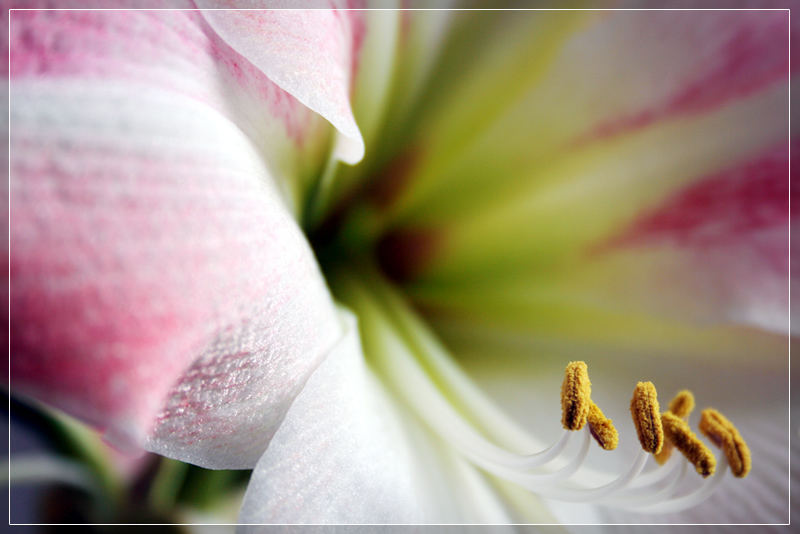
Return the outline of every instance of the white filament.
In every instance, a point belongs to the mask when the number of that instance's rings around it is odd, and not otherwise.
[[[574,481],[568,484],[569,480],[581,471],[591,443],[591,433],[585,428],[580,450],[559,470],[544,469],[556,459],[562,459],[574,432],[567,431],[551,446],[531,454],[514,453],[494,444],[475,430],[447,401],[428,378],[424,371],[410,355],[402,359],[396,352],[391,363],[393,371],[390,375],[403,378],[395,384],[421,418],[427,422],[431,429],[462,452],[472,462],[492,475],[519,485],[546,498],[572,502],[595,502],[607,505],[650,512],[672,512],[693,506],[709,495],[716,486],[707,483],[699,490],[684,497],[669,498],[683,477],[680,469],[661,467],[639,477],[650,455],[644,451],[640,451],[630,467],[611,482],[593,487]],[[670,479],[665,489],[658,486],[666,479]],[[719,473],[714,481],[721,477]]]
[[[673,496],[687,472],[687,462],[676,456],[668,467],[658,467],[644,474],[642,472],[650,455],[640,450],[629,468],[603,485],[589,485],[581,474],[591,442],[591,434],[586,427],[578,452],[572,456],[565,454],[574,432],[565,431],[555,443],[538,451],[526,454],[509,451],[486,438],[455,407],[471,406],[458,385],[445,373],[435,373],[436,381],[430,373],[438,364],[434,355],[427,353],[424,335],[417,332],[401,303],[389,294],[382,303],[368,298],[369,293],[355,292],[355,304],[366,308],[368,312],[362,316],[372,318],[371,333],[381,346],[373,356],[372,363],[377,366],[381,375],[433,432],[457,449],[474,464],[493,476],[512,482],[545,498],[574,502],[588,502],[651,513],[674,512],[694,506],[710,496],[722,480],[728,464],[722,461],[714,478],[706,481],[697,489],[683,496]],[[557,461],[563,465],[558,469],[553,466]],[[404,335],[396,335],[399,329]]]
[[[681,482],[687,473],[688,463],[677,459],[670,463],[670,468],[657,468],[639,477],[625,490],[605,499],[603,502],[631,507],[655,503],[668,498]],[[667,479],[668,483],[658,490],[659,483]],[[656,478],[654,474],[663,474],[663,476]],[[647,484],[641,484],[642,480],[647,480]]]
[[[698,505],[712,495],[721,482],[728,467],[727,458],[722,454],[716,471],[712,478],[707,480],[696,490],[686,495],[662,501],[652,505],[637,507],[637,511],[648,513],[668,513],[680,511]]]

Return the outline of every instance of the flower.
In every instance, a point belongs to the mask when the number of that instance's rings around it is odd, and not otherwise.
[[[36,398],[94,425],[119,449],[150,451],[217,470],[254,468],[239,518],[245,523],[640,521],[669,507],[642,478],[639,491],[580,491],[545,473],[524,473],[517,452],[537,451],[558,438],[558,387],[564,362],[583,358],[591,364],[592,398],[620,427],[620,454],[592,450],[589,468],[576,464],[575,482],[592,489],[624,473],[636,445],[626,406],[636,379],[653,379],[664,393],[691,386],[701,403],[714,403],[738,423],[754,452],[754,471],[746,483],[724,479],[721,495],[668,521],[785,522],[788,311],[788,87],[787,12],[534,12],[488,13],[325,10],[300,11],[14,11],[10,23],[10,296],[11,394]],[[234,3],[197,0],[198,8],[231,7]],[[655,468],[649,480],[674,471]]]

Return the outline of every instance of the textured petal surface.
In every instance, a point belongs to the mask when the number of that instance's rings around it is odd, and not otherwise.
[[[265,73],[270,80],[331,122],[342,133],[336,148],[337,155],[347,163],[357,163],[364,156],[364,143],[350,107],[350,91],[352,79],[357,66],[364,29],[363,14],[357,11],[341,11],[328,9],[231,11],[221,10],[203,10],[203,15],[216,32],[232,47]],[[233,0],[199,0],[197,5],[202,8],[245,8],[292,7],[279,2],[272,3],[256,1],[244,2]],[[318,2],[304,7],[319,8],[338,7],[327,2]]]
[[[354,318],[347,314],[348,333],[320,366],[293,405],[254,472],[246,494],[240,517],[242,523],[352,523],[509,522],[505,510],[483,476],[450,449],[439,442],[392,397],[366,364]],[[372,349],[405,350],[397,334],[370,319],[363,335],[373,340]],[[258,532],[257,526],[244,530]]]
[[[12,36],[18,45],[12,58],[11,153],[11,260],[12,392],[38,397],[106,430],[108,438],[119,446],[140,447],[148,435],[147,448],[209,467],[247,468],[256,462],[292,400],[340,334],[340,325],[312,254],[289,211],[279,182],[271,171],[275,147],[296,147],[289,125],[306,109],[244,62],[237,67],[226,60],[237,57],[230,49],[215,56],[213,34],[192,14],[141,12],[53,12],[25,14],[18,27],[12,19]],[[232,122],[252,103],[258,103],[243,129]],[[250,133],[265,130],[273,133],[254,145]]]

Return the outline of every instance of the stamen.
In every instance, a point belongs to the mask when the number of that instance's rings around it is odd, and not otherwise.
[[[562,399],[562,424],[565,429],[573,431],[580,430],[586,424],[591,402],[591,386],[586,363],[582,361],[575,361],[568,364],[565,370],[565,375],[561,391]]]
[[[678,417],[685,420],[693,410],[695,406],[695,402],[693,394],[688,390],[682,390],[672,399],[669,405],[669,411]]]
[[[375,287],[366,288],[362,278],[342,273],[337,288],[340,296],[364,318],[362,338],[374,368],[392,389],[429,428],[477,467],[491,475],[516,484],[545,498],[574,502],[591,502],[646,512],[672,512],[695,506],[709,496],[721,482],[728,465],[728,456],[719,458],[714,475],[687,493],[682,483],[689,466],[676,458],[670,466],[643,472],[649,456],[664,447],[664,430],[654,385],[650,381],[637,384],[630,406],[642,449],[635,455],[630,466],[615,473],[599,472],[584,466],[593,436],[603,448],[613,448],[620,439],[611,422],[591,400],[591,387],[585,362],[572,362],[567,366],[562,387],[562,423],[566,429],[557,441],[548,447],[517,429],[471,383],[400,297],[378,277],[370,278]],[[717,443],[730,449],[730,458],[742,465],[736,469],[743,475],[749,470],[749,451],[733,425],[715,411],[710,411],[701,424]],[[690,393],[681,391],[665,416],[668,432],[691,444],[693,435],[681,416],[687,416],[694,403]],[[689,454],[701,459],[693,462],[700,470],[712,471],[702,454]],[[584,436],[576,436],[575,432],[587,423]],[[580,443],[576,450],[568,445],[577,439]]]
[[[613,450],[617,447],[619,440],[618,432],[614,426],[612,420],[605,417],[602,411],[594,402],[590,402],[589,412],[587,418],[591,434],[604,450]]]
[[[718,411],[712,408],[701,411],[700,429],[706,436],[722,449],[731,468],[732,474],[740,479],[746,477],[751,468],[751,454],[747,445],[734,425]]]
[[[656,391],[654,384],[649,382],[639,382],[634,390],[630,406],[630,409],[640,442],[644,451],[656,454],[660,451],[663,445],[664,437]]]
[[[689,390],[682,390],[673,398],[669,405],[669,411],[682,419],[687,420],[695,405],[694,396]],[[663,465],[670,457],[674,447],[671,441],[667,440],[664,443],[661,451],[655,455],[655,460],[659,465]]]
[[[705,478],[714,473],[716,465],[716,461],[710,450],[697,437],[691,430],[688,424],[682,419],[671,412],[667,411],[662,414],[662,422],[664,431],[667,438],[695,467],[696,471]]]

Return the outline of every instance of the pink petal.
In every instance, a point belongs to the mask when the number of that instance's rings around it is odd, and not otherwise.
[[[152,450],[211,467],[250,467],[258,459],[295,396],[342,331],[311,250],[286,207],[272,157],[300,154],[309,125],[305,109],[219,41],[195,13],[127,12],[29,12],[12,14],[11,197],[11,392],[36,397],[100,427],[116,445],[134,449],[146,441]],[[268,133],[257,146],[251,141],[253,132]],[[232,121],[249,117],[242,128]]]
[[[670,291],[688,290],[705,299],[718,310],[719,318],[758,325],[766,329],[787,332],[789,328],[789,221],[800,212],[796,205],[790,213],[789,198],[796,185],[790,183],[789,168],[790,147],[782,144],[738,165],[706,177],[679,191],[639,217],[601,248],[604,254],[624,249],[672,248],[686,257],[685,274],[679,278],[693,280],[689,285],[672,285]],[[795,141],[790,150],[796,157],[798,145]]]
[[[105,83],[109,81],[145,83],[205,103],[233,121],[264,150],[274,175],[286,183],[296,202],[303,190],[308,176],[318,173],[329,132],[325,122],[289,93],[283,90],[248,60],[240,55],[218,36],[197,11],[122,11],[17,11],[12,14],[10,40],[12,51],[10,74],[15,81],[30,79],[69,79],[80,78]]]
[[[738,11],[699,13],[677,12],[625,12],[615,13],[573,44],[578,49],[591,49],[594,40],[615,48],[621,54],[614,75],[626,83],[649,89],[633,94],[622,92],[632,100],[620,103],[617,109],[604,107],[594,112],[595,125],[578,137],[579,142],[597,141],[605,137],[625,134],[658,121],[696,113],[708,112],[737,98],[743,98],[778,80],[785,79],[790,70],[788,45],[790,31],[788,13],[784,11]],[[658,62],[658,67],[646,67],[647,62]],[[590,77],[594,67],[587,65]],[[600,90],[612,91],[610,86]]]
[[[233,48],[264,72],[268,78],[313,110],[319,113],[338,129],[343,137],[336,150],[339,157],[347,163],[357,163],[364,155],[364,144],[350,106],[350,92],[364,31],[363,12],[325,9],[256,11],[227,11],[223,9],[202,11],[203,15],[216,32]],[[234,0],[198,0],[198,6],[202,8],[228,8],[243,7],[241,2]],[[327,2],[319,2],[320,5],[307,5],[303,7],[338,7]],[[260,2],[257,7],[271,7]]]
[[[226,102],[221,101],[213,76],[221,77],[226,85],[242,84],[245,89],[254,89],[248,97],[261,99],[259,104],[268,108],[272,116],[282,117],[289,136],[300,137],[305,119],[292,112],[299,104],[275,86],[216,36],[196,12],[178,12],[173,14],[133,11],[104,13],[80,11],[62,13],[42,11],[14,12],[10,35],[13,54],[10,74],[15,81],[31,78],[74,78],[135,81],[152,84],[210,104],[221,111]]]

